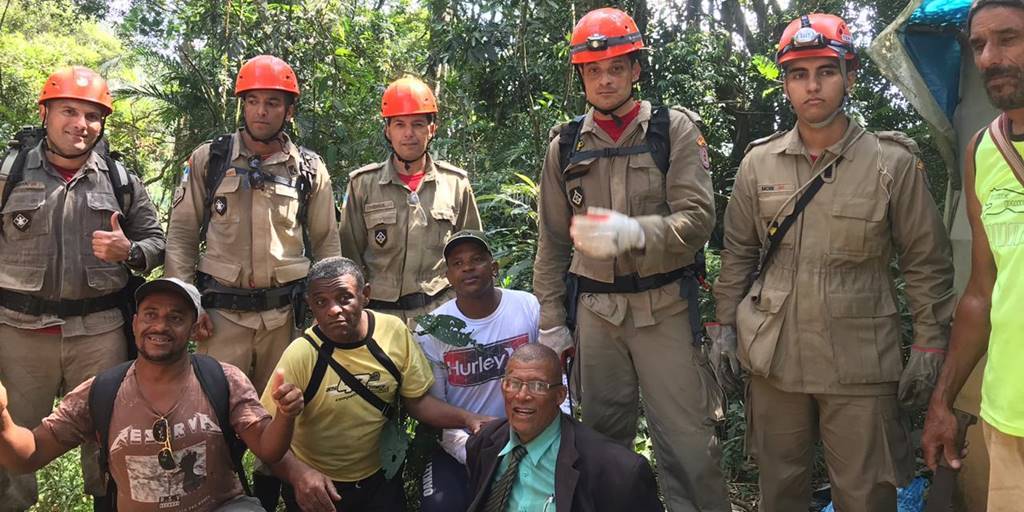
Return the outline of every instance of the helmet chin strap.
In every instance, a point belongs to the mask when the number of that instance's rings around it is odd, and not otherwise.
[[[427,146],[421,154],[415,158],[410,160],[405,159],[400,156],[395,149],[394,146],[388,137],[385,129],[384,137],[387,142],[393,156],[396,159],[402,163],[406,172],[409,172],[413,164],[425,158],[429,151],[431,141],[428,141]]]
[[[411,160],[407,160],[403,158],[392,148],[392,153],[395,158],[404,164],[404,168],[406,172],[410,171],[412,164],[417,162],[424,158],[427,153],[426,149],[422,154],[416,158]]]
[[[254,141],[264,144],[269,145],[275,142],[280,142],[279,136],[283,131],[285,124],[284,120],[279,127],[270,137],[264,138],[259,138],[248,128],[247,123],[243,120],[243,128],[249,135]]]
[[[603,109],[597,106],[592,103],[588,102],[593,108],[604,115],[611,117],[617,126],[622,126],[623,123],[621,118],[615,114],[617,110],[629,102],[634,99],[632,87],[630,89],[630,93],[624,100],[612,108],[610,109]]]
[[[815,123],[806,123],[810,128],[819,129],[824,128],[830,125],[840,114],[844,112],[848,101],[848,94],[844,94],[843,101],[825,120]]]

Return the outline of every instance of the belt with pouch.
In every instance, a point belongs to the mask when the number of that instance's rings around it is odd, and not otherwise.
[[[292,305],[295,287],[304,285],[305,279],[296,280],[278,287],[249,289],[228,287],[219,284],[211,277],[205,274],[200,277],[202,296],[202,306],[205,308],[255,312],[271,310]]]
[[[689,268],[683,267],[673,271],[641,277],[636,273],[620,276],[615,276],[614,281],[610,283],[600,281],[577,275],[579,288],[578,293],[637,293],[658,288],[680,280],[687,274]]]
[[[0,305],[10,310],[33,316],[52,315],[61,318],[86,315],[120,307],[125,300],[131,300],[124,297],[120,291],[110,294],[98,297],[82,299],[70,299],[50,300],[23,293],[5,289],[0,289]]]

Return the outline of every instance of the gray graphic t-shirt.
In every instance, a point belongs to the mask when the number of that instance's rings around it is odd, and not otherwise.
[[[207,400],[194,373],[189,372],[177,405],[167,414],[175,468],[169,470],[161,467],[157,455],[164,445],[153,437],[153,425],[160,417],[148,404],[139,393],[133,365],[129,370],[116,398],[110,426],[110,470],[118,488],[118,509],[129,511],[151,511],[174,510],[188,512],[208,512],[243,493],[231,463],[229,451],[217,422],[215,411]],[[95,439],[88,403],[92,378],[68,394],[54,413],[43,420],[43,425],[51,430],[56,439],[67,446],[74,446]],[[242,432],[261,422],[270,421],[270,415],[260,404],[254,388],[242,372],[234,366],[222,363],[230,388],[231,423],[236,432]]]

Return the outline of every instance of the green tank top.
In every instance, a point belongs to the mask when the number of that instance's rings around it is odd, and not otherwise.
[[[982,207],[981,218],[997,268],[997,274],[991,300],[991,331],[982,389],[981,416],[990,424],[1005,434],[1024,437],[1024,401],[1021,394],[1024,387],[1024,293],[1015,287],[1024,285],[1024,189],[986,131],[977,146],[975,157],[976,180],[975,190]],[[1016,150],[1024,155],[1024,141],[1013,141]]]

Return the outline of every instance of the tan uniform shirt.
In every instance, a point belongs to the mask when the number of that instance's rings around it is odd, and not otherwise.
[[[366,269],[372,299],[393,302],[405,295],[421,292],[433,296],[449,286],[443,254],[444,243],[452,233],[465,229],[481,229],[481,222],[467,172],[446,162],[433,160],[428,154],[423,179],[417,191],[411,191],[401,180],[391,158],[383,162],[365,166],[351,172],[342,213],[341,241],[344,254]]]
[[[772,384],[785,391],[811,393],[872,394],[894,393],[902,370],[900,320],[890,263],[896,255],[905,280],[913,322],[915,344],[945,349],[955,300],[950,242],[929,191],[915,143],[900,134],[871,134],[852,122],[844,137],[813,162],[795,129],[755,143],[741,163],[725,217],[725,242],[720,276],[714,288],[719,321],[738,326],[741,360],[750,372],[767,377]],[[769,222],[793,193],[833,160],[852,141],[826,182],[785,236],[771,263],[751,293],[761,295],[757,304],[742,294],[749,274],[755,269]],[[780,219],[793,211],[794,200],[784,207]]]
[[[615,276],[637,273],[642,277],[669,272],[693,263],[696,252],[705,246],[715,222],[712,182],[708,171],[706,144],[695,122],[696,114],[673,109],[670,113],[670,165],[667,174],[659,169],[650,153],[589,159],[569,165],[563,174],[559,161],[559,127],[554,128],[542,171],[539,202],[540,236],[534,270],[534,290],[541,304],[540,328],[546,329],[565,324],[565,275],[567,271],[602,282],[613,282]],[[589,206],[610,208],[636,219],[644,231],[646,248],[609,260],[593,259],[573,251],[569,230],[572,215],[586,214]],[[632,313],[636,327],[653,325],[662,318],[680,312],[685,306],[675,285],[635,294],[582,294],[581,303],[616,325],[620,325],[627,312]],[[630,147],[644,143],[652,111],[651,103],[643,101],[639,113],[616,142],[594,123],[592,110],[582,122],[579,150],[583,151],[614,147]]]
[[[0,245],[0,288],[31,295],[48,300],[96,298],[118,292],[127,284],[130,272],[125,264],[103,262],[92,251],[92,233],[97,230],[111,231],[111,215],[116,211],[123,214],[121,225],[126,237],[138,244],[145,257],[146,271],[162,264],[165,241],[155,208],[142,184],[134,174],[128,173],[133,192],[131,204],[127,211],[121,211],[108,174],[106,161],[94,151],[69,183],[45,159],[40,144],[26,155],[23,179],[14,187],[2,210],[2,231]],[[85,315],[61,318],[51,315],[31,316],[0,307],[0,323],[29,330],[61,324],[63,336],[93,335],[107,332],[122,325],[124,317],[118,308]]]
[[[233,134],[231,163],[215,194],[206,240],[206,251],[200,255],[199,236],[207,196],[206,181],[211,143],[200,145],[190,156],[180,185],[175,193],[168,231],[165,275],[193,283],[197,270],[211,276],[220,284],[229,287],[253,289],[276,287],[306,277],[312,262],[304,253],[302,226],[297,217],[300,204],[297,188],[268,180],[261,191],[252,189],[247,172],[252,152],[243,144],[240,130]],[[315,157],[316,174],[308,200],[308,230],[314,261],[340,255],[340,244],[337,237],[336,208],[329,174],[321,159]],[[284,150],[261,162],[262,172],[289,179],[298,178],[302,157],[298,149],[284,134]],[[220,311],[231,321],[252,329],[275,329],[286,321],[290,307],[260,312]]]

